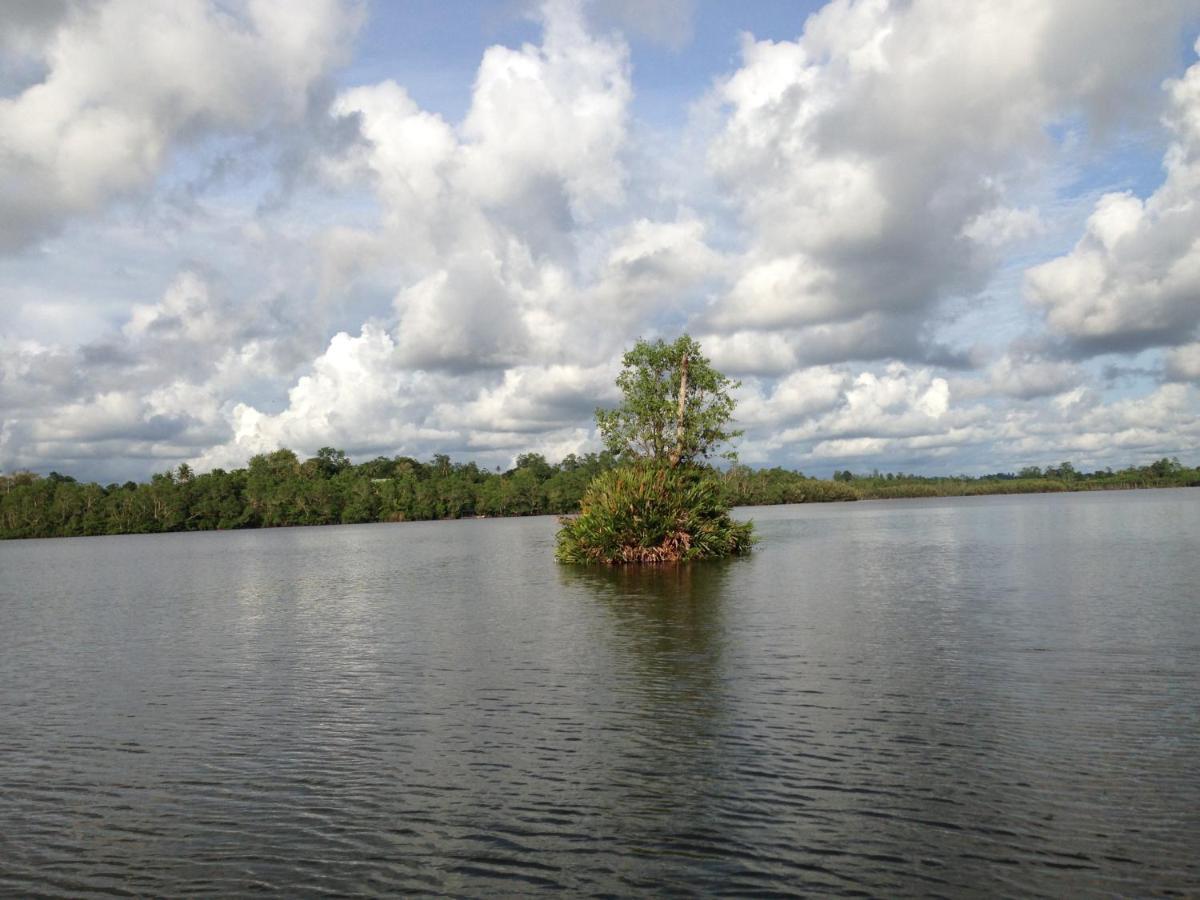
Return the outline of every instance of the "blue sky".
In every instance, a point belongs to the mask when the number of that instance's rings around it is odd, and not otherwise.
[[[0,27],[0,472],[56,469],[103,480],[143,477],[179,463],[230,467],[283,444],[305,454],[330,444],[354,456],[445,453],[498,466],[530,450],[555,458],[598,448],[590,411],[612,401],[620,354],[637,338],[693,333],[717,366],[740,379],[741,458],[825,475],[837,468],[973,473],[1070,460],[1083,467],[1142,463],[1167,454],[1197,462],[1200,364],[1200,8],[1191,0],[1134,7],[1112,0],[966,5],[948,0],[836,0],[826,3],[583,0],[435,3],[66,0],[11,5]]]
[[[497,43],[512,46],[538,41],[540,34],[534,5],[518,2],[437,2],[433,0],[411,0],[401,3],[374,3],[357,42],[353,62],[336,75],[338,83],[348,86],[392,78],[405,85],[419,104],[454,121],[462,117],[470,106],[472,81],[484,50]],[[638,115],[679,125],[685,120],[688,106],[697,99],[698,90],[737,66],[742,33],[777,40],[795,39],[808,16],[823,4],[798,0],[765,0],[749,3],[706,2],[698,3],[664,3],[660,14],[648,16],[656,21],[661,15],[664,33],[656,33],[652,23],[638,22],[654,4],[592,4],[591,17],[597,30],[620,30],[631,48],[637,92],[632,105]]]

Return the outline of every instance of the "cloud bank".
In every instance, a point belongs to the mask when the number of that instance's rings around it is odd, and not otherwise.
[[[107,2],[21,5],[0,34],[8,58],[0,77],[0,286],[9,314],[0,332],[0,469],[51,468],[104,478],[139,477],[185,460],[200,468],[242,465],[251,454],[286,444],[305,454],[330,444],[356,455],[445,453],[503,466],[526,450],[557,456],[598,448],[591,410],[612,400],[620,354],[637,338],[692,331],[718,366],[741,380],[742,459],[820,472],[858,466],[925,471],[987,471],[1071,459],[1088,466],[1190,452],[1198,443],[1200,365],[1200,62],[1176,58],[1189,20],[1185,3],[1054,2],[977,5],[832,0],[781,36],[727,35],[741,47],[727,72],[685,86],[686,124],[647,121],[637,109],[641,43],[678,60],[706,19],[688,4],[666,4],[637,32],[619,9],[552,1],[534,9],[529,39],[481,49],[465,114],[423,106],[401,71],[356,78],[356,36],[372,22],[369,9],[346,3]]]

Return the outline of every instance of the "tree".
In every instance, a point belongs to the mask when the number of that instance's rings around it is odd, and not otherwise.
[[[735,402],[729,392],[739,386],[711,367],[694,340],[685,334],[673,343],[640,341],[623,357],[623,369],[616,380],[625,400],[616,410],[596,410],[597,423],[610,454],[622,457],[625,464],[594,476],[580,501],[580,515],[564,520],[556,541],[556,558],[564,563],[666,564],[747,553],[754,541],[752,525],[731,520],[725,489],[717,474],[703,462],[723,444],[742,434],[729,428]]]
[[[713,368],[702,354],[698,343],[686,334],[669,345],[660,339],[652,343],[640,339],[623,357],[623,369],[616,381],[625,399],[616,410],[596,410],[596,420],[606,447],[615,455],[646,458],[675,467],[683,463],[696,463],[713,455],[717,448],[741,435],[741,431],[728,429],[735,403],[729,392],[741,386]],[[719,455],[734,460],[735,453],[729,451]]]
[[[534,453],[528,453],[517,456],[515,463],[515,470],[529,470],[536,478],[539,483],[547,480],[553,475],[553,469],[542,454]]]
[[[318,450],[317,455],[308,461],[320,476],[326,478],[332,478],[340,472],[351,467],[351,463],[344,451],[330,447],[323,447]]]
[[[1148,469],[1155,477],[1162,478],[1168,478],[1177,475],[1183,468],[1178,458],[1168,458],[1164,457],[1149,465]]]

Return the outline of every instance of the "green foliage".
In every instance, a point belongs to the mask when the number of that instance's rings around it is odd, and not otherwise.
[[[623,356],[623,369],[616,381],[623,394],[623,404],[615,410],[596,410],[597,424],[607,449],[616,456],[646,458],[675,465],[700,462],[712,455],[720,445],[740,436],[742,432],[729,429],[735,402],[728,392],[740,386],[710,366],[696,341],[685,334],[672,343],[639,341]],[[685,388],[682,421],[679,416],[681,379]],[[732,459],[732,451],[721,455]]]
[[[576,510],[590,477],[616,464],[610,453],[571,456],[554,466],[537,454],[524,454],[512,471],[496,475],[472,463],[456,464],[443,454],[425,464],[408,457],[377,457],[355,466],[341,449],[323,448],[304,462],[290,449],[254,456],[245,469],[195,474],[188,465],[153,476],[149,483],[116,485],[80,484],[70,477],[54,473],[44,478],[26,471],[0,477],[0,538],[40,537],[226,529],[455,518],[480,515],[560,514]]]
[[[601,473],[591,481],[582,499],[580,516],[564,521],[557,539],[556,558],[565,563],[664,564],[747,553],[753,542],[751,524],[732,521],[726,492],[718,474],[701,463],[721,445],[742,433],[729,429],[735,402],[728,392],[739,386],[711,367],[695,341],[685,334],[673,343],[640,341],[623,357],[623,368],[617,380],[624,402],[616,410],[596,410],[597,425],[609,452],[627,461],[624,467]]]
[[[1200,468],[1188,469],[1177,460],[1164,458],[1145,466],[1131,466],[1116,472],[1110,469],[1087,472],[1079,470],[1069,461],[1049,467],[1025,466],[1016,473],[997,473],[978,477],[958,476],[919,476],[876,472],[869,475],[856,475],[848,471],[834,473],[835,477],[854,489],[860,499],[875,499],[1080,491],[1193,486],[1200,485]]]
[[[154,476],[148,483],[101,486],[56,473],[43,477],[26,471],[0,476],[0,539],[223,529],[490,516],[569,513],[579,509],[580,500],[593,478],[617,465],[611,452],[568,457],[555,466],[536,454],[521,456],[515,469],[499,474],[440,455],[426,464],[409,457],[378,457],[354,466],[342,451],[327,450],[303,462],[289,449],[255,457],[246,469],[195,474],[187,465]],[[1094,490],[1200,485],[1200,470],[1165,457],[1148,465],[1083,473],[1070,464],[972,478],[840,473],[842,481],[820,480],[780,468],[753,470],[739,465],[709,476],[717,482],[723,507],[909,497]]]
[[[722,486],[727,503],[732,506],[748,506],[801,503],[851,501],[860,499],[860,492],[853,486],[844,482],[808,478],[800,473],[778,468],[754,470],[744,466],[733,466],[722,475]]]
[[[753,541],[751,524],[734,522],[730,517],[719,480],[711,470],[692,465],[674,466],[649,459],[602,473],[591,482],[582,500],[580,515],[565,521],[557,537],[556,559],[563,563],[664,564],[748,553]]]

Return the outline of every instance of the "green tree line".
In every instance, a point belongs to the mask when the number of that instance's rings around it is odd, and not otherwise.
[[[875,499],[992,494],[1134,489],[1164,487],[1200,486],[1200,467],[1187,468],[1176,458],[1162,458],[1148,465],[1127,467],[1119,470],[1108,468],[1089,472],[1077,469],[1070,461],[1049,467],[1027,466],[1014,473],[999,472],[975,477],[961,476],[922,476],[874,471],[868,474],[857,474],[847,471],[834,472],[833,482],[851,489],[862,499]]]
[[[438,455],[426,463],[405,456],[375,458],[355,465],[341,450],[325,448],[305,461],[286,448],[253,457],[245,468],[196,474],[186,465],[153,476],[149,482],[99,485],[56,473],[43,477],[27,471],[0,476],[0,539],[227,529],[571,513],[577,510],[585,489],[595,476],[617,467],[617,458],[610,452],[567,457],[556,465],[533,453],[518,456],[515,467],[501,473]],[[1146,466],[1091,472],[1078,471],[1071,464],[977,477],[838,472],[831,481],[780,468],[756,469],[736,465],[718,474],[725,504],[739,506],[931,496],[1114,489],[1200,485],[1200,469],[1184,467],[1175,459],[1162,459]]]

